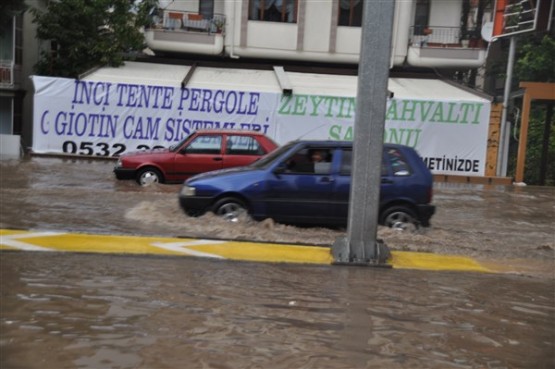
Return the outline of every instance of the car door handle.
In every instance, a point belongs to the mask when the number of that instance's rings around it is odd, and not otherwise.
[[[215,157],[214,156],[213,161],[221,161],[224,159],[221,157]]]
[[[393,180],[386,178],[382,178],[381,181],[381,183],[386,184],[390,184],[394,183]]]
[[[321,180],[322,183],[329,183],[334,182],[334,178],[330,177],[322,177]]]

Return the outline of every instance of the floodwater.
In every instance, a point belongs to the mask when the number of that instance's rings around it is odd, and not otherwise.
[[[59,253],[0,252],[0,368],[288,368],[555,368],[555,196],[554,188],[436,184],[434,202],[438,207],[430,229],[416,233],[379,228],[378,234],[392,250],[420,251],[471,256],[502,273],[490,274],[440,272],[352,267],[246,263],[183,257],[126,256]],[[159,185],[143,188],[130,181],[115,181],[112,171],[114,161],[37,158],[0,161],[0,228],[66,231],[90,233],[202,237],[308,243],[330,245],[344,230],[285,226],[268,221],[230,224],[210,215],[193,219],[184,215],[177,204],[178,185]]]

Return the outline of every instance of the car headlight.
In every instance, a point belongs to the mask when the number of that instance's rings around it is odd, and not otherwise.
[[[116,165],[117,167],[121,167],[123,166],[122,164],[122,160],[120,157],[117,161]]]
[[[186,197],[195,196],[196,192],[196,188],[194,187],[187,186],[183,186],[180,193],[181,195]]]

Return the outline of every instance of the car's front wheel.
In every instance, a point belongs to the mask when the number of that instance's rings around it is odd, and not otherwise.
[[[146,167],[138,171],[136,179],[138,184],[142,186],[146,186],[150,185],[154,183],[161,183],[162,181],[162,175],[158,169],[150,167]]]
[[[231,197],[227,197],[219,200],[213,205],[212,209],[213,213],[224,218],[225,220],[233,222],[238,222],[242,216],[245,216],[247,212],[247,207],[245,203],[241,200],[237,198]]]
[[[418,228],[418,224],[417,217],[414,211],[410,208],[406,206],[399,205],[388,208],[384,211],[381,217],[381,223],[385,226],[395,229],[400,230],[413,230]]]

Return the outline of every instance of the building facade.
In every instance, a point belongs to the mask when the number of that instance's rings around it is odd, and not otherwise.
[[[18,15],[9,20],[9,24],[5,27],[0,35],[0,134],[7,135],[20,134],[22,125],[22,105],[23,97],[25,92],[22,85],[22,49],[23,45],[22,34],[22,27],[23,15]]]
[[[36,26],[33,22],[32,14],[28,10],[13,16],[0,36],[0,124],[1,154],[7,154],[11,156],[15,153],[20,153],[32,145],[33,84],[29,78],[33,73],[34,66],[38,60],[40,44],[36,37]],[[27,5],[41,8],[45,5],[43,1],[34,1]]]
[[[156,53],[163,53],[221,55],[231,58],[265,59],[357,64],[359,59],[363,5],[372,5],[371,1],[351,0],[309,1],[305,0],[195,0],[160,2],[160,7],[153,12],[152,23],[145,31],[147,45]],[[391,54],[391,67],[476,68],[484,64],[488,45],[481,36],[483,25],[491,21],[490,3],[483,0],[413,0],[409,1],[396,1],[395,8]]]
[[[159,6],[151,11],[151,23],[144,31],[146,45],[158,56],[170,53],[173,58],[214,57],[221,61],[240,59],[252,61],[263,60],[281,60],[293,63],[351,64],[355,67],[359,60],[363,6],[372,5],[372,1],[354,0],[325,0],[321,1],[297,0],[159,0]],[[396,0],[390,62],[390,68],[477,68],[485,64],[487,53],[487,44],[481,36],[491,18],[491,0]],[[47,42],[40,43],[36,38],[36,25],[32,23],[32,14],[28,11],[21,15],[14,17],[10,29],[0,40],[0,134],[14,136],[24,150],[32,145],[33,119],[33,86],[29,78],[38,59],[40,49],[48,47]],[[46,2],[34,1],[27,5],[45,8]]]

